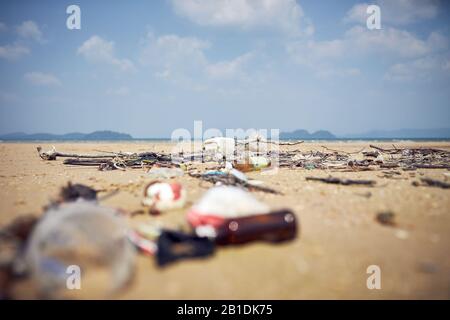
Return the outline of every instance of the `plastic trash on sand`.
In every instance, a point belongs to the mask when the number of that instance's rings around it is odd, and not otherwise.
[[[234,176],[238,179],[242,181],[246,181],[247,182],[248,180],[247,176],[245,174],[238,170],[233,168],[234,169],[229,170],[229,173]]]
[[[175,182],[171,183],[168,183],[156,181],[151,183],[145,188],[144,195],[143,204],[149,207],[152,214],[157,214],[164,211],[183,208],[186,200],[186,191],[181,184]]]
[[[200,201],[195,205],[191,209],[187,214],[187,221],[194,227],[205,225],[219,226],[226,219],[267,213],[270,211],[268,206],[255,199],[251,194],[237,187],[229,186],[220,186],[218,187],[214,187],[208,190]]]
[[[139,251],[146,255],[152,256],[156,253],[157,249],[157,246],[155,242],[146,238],[137,232],[132,230],[131,230],[127,233],[128,238]]]
[[[176,231],[163,230],[157,241],[157,245],[158,249],[156,255],[158,265],[163,266],[181,259],[192,258],[199,258],[206,257],[214,253],[215,245],[210,239],[204,237],[200,237],[193,235],[191,235]]]
[[[127,238],[127,229],[124,222],[116,210],[100,206],[91,202],[80,201],[68,203],[47,211],[34,229],[26,249],[25,260],[31,275],[37,285],[40,295],[46,298],[69,298],[78,297],[103,298],[109,296],[124,286],[132,277],[135,264],[135,249]],[[70,283],[75,285],[79,284],[83,290],[67,290]]]
[[[218,170],[210,170],[203,173],[203,176],[225,176],[229,174],[232,175],[239,180],[244,181],[248,181],[248,179],[245,174],[238,170],[233,168],[224,168],[226,169]]]
[[[255,171],[270,167],[271,163],[270,159],[266,157],[260,156],[251,156],[240,160],[236,160],[233,165],[235,168],[243,172]]]
[[[203,197],[187,214],[187,219],[191,226],[193,226],[197,235],[210,238],[218,245],[229,245],[242,244],[254,241],[263,241],[275,243],[291,240],[297,236],[297,219],[294,213],[287,209],[274,211],[270,211],[269,207],[255,199],[251,194],[237,187],[225,186],[211,188]]]
[[[226,172],[218,170],[211,170],[204,172],[203,175],[226,175]]]
[[[155,178],[162,179],[170,179],[175,177],[179,177],[184,175],[184,171],[180,168],[165,168],[153,167],[148,171],[148,175],[149,175]]]
[[[146,223],[140,223],[135,230],[130,230],[128,233],[128,238],[135,246],[139,251],[147,255],[153,256],[157,252],[157,247],[156,242],[161,234],[162,230],[162,225],[159,223],[150,224]]]
[[[58,197],[50,202],[44,209],[46,210],[52,207],[58,207],[62,203],[73,202],[78,200],[82,200],[94,202],[97,202],[98,198],[98,191],[88,186],[81,184],[73,184],[70,182],[65,186],[61,187]]]
[[[235,142],[233,138],[221,137],[213,137],[215,138],[206,139],[203,143],[204,150],[208,153],[213,153],[214,158],[218,160],[222,159],[224,156],[228,158],[234,155],[235,149]]]
[[[69,182],[67,186],[61,188],[60,194],[60,198],[61,202],[66,202],[75,201],[81,198],[82,199],[92,201],[96,201],[97,199],[97,191],[85,185],[81,184],[73,184]]]

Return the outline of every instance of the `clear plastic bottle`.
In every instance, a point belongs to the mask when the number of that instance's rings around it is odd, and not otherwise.
[[[26,252],[25,259],[28,268],[41,296],[47,298],[107,298],[128,283],[133,274],[135,262],[135,249],[126,237],[127,229],[126,225],[116,210],[100,206],[92,202],[84,201],[78,201],[73,203],[63,204],[46,212],[32,233]],[[72,282],[79,274],[79,284]]]

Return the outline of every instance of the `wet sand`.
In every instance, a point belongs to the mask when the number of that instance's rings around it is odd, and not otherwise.
[[[295,241],[277,245],[254,243],[238,247],[219,248],[212,257],[198,260],[185,260],[161,269],[157,268],[152,258],[140,255],[137,261],[136,273],[132,283],[114,298],[123,299],[392,299],[450,299],[450,190],[431,187],[416,187],[411,184],[423,176],[449,182],[449,171],[442,169],[419,169],[413,172],[404,171],[392,178],[388,178],[380,171],[354,172],[333,172],[326,170],[280,169],[276,175],[265,175],[259,172],[248,173],[249,177],[264,181],[264,185],[281,191],[283,196],[254,192],[254,196],[275,209],[285,207],[292,209],[299,219],[301,228],[299,237]],[[94,168],[65,166],[60,159],[56,161],[42,161],[36,151],[37,143],[1,143],[0,148],[2,163],[0,170],[0,226],[23,214],[42,215],[42,208],[69,181],[86,184],[97,189],[109,191],[119,188],[118,194],[101,203],[131,211],[143,209],[141,199],[144,186],[152,179],[141,169],[102,172]],[[170,151],[171,144],[158,142],[114,143],[54,143],[58,151],[91,153],[95,150],[144,152],[149,151]],[[160,221],[168,226],[186,228],[185,209],[162,214],[158,217],[142,214],[129,219],[131,225],[149,221]],[[306,176],[326,177],[330,175],[352,179],[371,179],[377,182],[376,187],[356,186],[340,186],[305,180]],[[365,147],[369,150],[369,142],[335,143],[308,143],[288,148],[304,151],[323,150],[322,146],[352,152]],[[211,185],[185,175],[175,179],[187,187],[189,208]],[[381,290],[369,290],[366,285],[367,275],[366,270],[369,265],[378,265],[381,269]],[[14,298],[36,298],[32,282],[24,280],[13,286]],[[404,142],[395,145],[399,147],[435,147],[450,150],[450,142]],[[375,220],[376,213],[391,211],[396,215],[397,227],[383,226]],[[42,143],[43,150],[50,149],[52,144]],[[391,147],[391,143],[376,143],[380,146]]]

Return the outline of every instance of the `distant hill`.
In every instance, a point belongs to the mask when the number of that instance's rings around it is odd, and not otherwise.
[[[331,132],[324,130],[320,130],[313,133],[310,133],[306,130],[299,129],[292,132],[281,132],[279,137],[283,140],[296,139],[302,139],[306,140],[313,139],[323,140],[336,139],[336,136],[331,133]]]
[[[12,133],[3,135],[0,135],[0,140],[9,141],[22,141],[45,140],[67,140],[71,141],[82,140],[132,140],[133,138],[131,135],[112,131],[96,131],[91,133],[86,134],[82,133],[70,133],[59,135],[55,134],[43,133],[28,134],[21,132]]]
[[[350,138],[373,139],[371,138],[380,139],[450,139],[450,128],[439,128],[437,129],[409,129],[387,130],[374,130],[364,133],[358,134],[354,134],[346,135],[345,138]]]

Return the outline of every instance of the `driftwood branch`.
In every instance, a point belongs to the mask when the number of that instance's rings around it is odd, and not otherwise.
[[[45,160],[56,160],[58,156],[59,157],[78,158],[111,158],[111,155],[99,154],[81,154],[65,153],[57,152],[54,146],[51,150],[46,151],[42,151],[42,149],[39,145],[37,148],[40,157]]]
[[[440,149],[432,148],[398,148],[393,145],[395,147],[391,149],[385,149],[371,144],[370,147],[379,151],[385,153],[391,154],[400,153],[404,151],[414,154],[415,153],[427,154],[434,153],[439,153],[450,154],[450,151]]]
[[[350,185],[362,185],[371,186],[375,185],[375,181],[371,180],[360,180],[344,179],[328,176],[330,177],[325,178],[315,177],[306,177],[307,182],[308,181],[318,181],[331,184]]]
[[[421,178],[421,180],[422,184],[418,183],[417,181],[413,182],[413,185],[416,186],[422,186],[420,185],[426,186],[437,187],[445,189],[450,189],[450,184],[445,182],[429,178]]]
[[[365,171],[383,169],[415,170],[420,169],[450,169],[450,151],[433,148],[399,148],[395,145],[391,148],[384,148],[370,144],[374,151],[364,151],[365,148],[355,152],[336,150],[322,145],[323,151],[312,151],[304,152],[300,150],[290,151],[279,151],[275,153],[271,151],[252,152],[248,151],[250,155],[254,155],[272,158],[274,155],[278,160],[278,165],[282,168],[301,168],[309,170],[314,169],[322,170],[327,169],[344,172],[349,171]],[[227,160],[224,156],[219,160],[213,156],[204,153],[203,149],[201,153],[187,153],[181,152],[175,156],[169,154],[150,152],[137,153],[127,152],[109,152],[103,151],[99,154],[87,154],[65,153],[56,151],[54,147],[50,151],[43,152],[41,147],[37,147],[39,155],[43,160],[55,160],[59,157],[67,158],[63,163],[68,165],[89,166],[98,166],[100,170],[111,170],[131,168],[145,168],[155,165],[163,167],[173,167],[185,162],[210,162],[223,163]],[[302,143],[303,141],[292,143],[279,143],[283,145],[292,145]],[[241,155],[235,152],[233,160],[238,159]],[[356,154],[362,155],[362,159],[352,156]],[[259,140],[263,143],[268,141]]]

